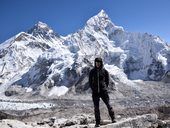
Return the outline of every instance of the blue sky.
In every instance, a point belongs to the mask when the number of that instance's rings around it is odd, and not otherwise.
[[[105,11],[109,16],[114,24],[123,27],[126,31],[133,32],[147,32],[147,33],[160,36],[162,39],[170,43],[170,0],[0,0],[0,44],[6,40],[22,31],[26,31],[31,28],[39,21],[41,21],[48,24],[53,30],[59,34],[64,36],[69,34],[75,32],[83,27],[88,19],[93,16],[100,12],[101,9],[105,10]]]

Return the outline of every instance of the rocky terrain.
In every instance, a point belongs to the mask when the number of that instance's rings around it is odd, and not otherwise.
[[[1,109],[0,114],[0,126],[5,127],[30,128],[38,127],[45,128],[60,128],[65,127],[76,128],[87,128],[94,127],[93,103],[92,102],[90,93],[82,94],[75,94],[71,92],[61,97],[41,97],[31,95],[26,97],[22,93],[22,99],[19,95],[8,97],[6,97],[6,100],[1,99],[1,103],[4,102],[8,103],[4,108],[0,105]],[[111,101],[110,101],[115,111],[117,123],[113,124],[106,124],[110,121],[106,106],[101,100],[100,104],[101,116],[104,124],[100,127],[111,127],[120,128],[118,127],[135,128],[137,127],[142,128],[168,128],[170,125],[170,87],[169,83],[158,82],[148,81],[133,81],[133,85],[129,86],[122,84],[117,84],[115,90],[113,90],[109,93]],[[11,103],[18,104],[17,109],[10,109],[9,107]],[[32,107],[27,107],[26,104],[31,104]],[[33,104],[40,104],[35,107],[34,108]]]

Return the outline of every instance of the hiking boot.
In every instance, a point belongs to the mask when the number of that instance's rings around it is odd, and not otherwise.
[[[100,127],[100,124],[95,124],[95,127]]]
[[[116,123],[116,120],[114,119],[113,118],[112,123]]]

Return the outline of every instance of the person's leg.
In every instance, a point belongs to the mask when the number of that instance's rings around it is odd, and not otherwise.
[[[112,107],[111,108],[109,96],[107,92],[104,93],[103,94],[102,92],[101,97],[103,101],[106,105],[108,109],[109,114],[111,118],[112,122],[115,122],[115,114]]]
[[[99,95],[95,94],[92,94],[93,101],[94,105],[94,111],[95,115],[96,125],[99,125],[100,123],[100,116],[99,103],[100,99]]]

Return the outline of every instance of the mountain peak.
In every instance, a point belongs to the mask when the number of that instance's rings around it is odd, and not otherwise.
[[[97,15],[98,17],[105,18],[109,18],[109,17],[106,12],[102,9]]]
[[[31,34],[36,37],[42,37],[48,39],[58,37],[58,33],[57,35],[47,24],[40,21],[38,23],[34,25],[34,27],[29,30],[28,31],[29,34]]]
[[[28,31],[29,34],[34,34],[36,31],[36,33],[39,32],[37,33],[42,32],[53,32],[53,30],[46,24],[40,21],[38,23],[34,25],[34,27],[29,30]]]
[[[98,26],[99,27],[105,24],[106,22],[106,21],[110,23],[111,23],[111,21],[109,17],[104,10],[101,10],[98,14],[92,17],[87,21],[87,25],[90,26]]]
[[[109,32],[117,30],[124,31],[123,27],[119,26],[117,26],[113,23],[112,22],[110,18],[104,10],[102,9],[98,14],[92,17],[88,20],[86,24],[87,24],[88,27],[92,27],[95,31],[103,30]]]
[[[48,28],[48,25],[47,24],[40,21],[38,21],[38,22],[35,26],[39,27],[40,28]]]

